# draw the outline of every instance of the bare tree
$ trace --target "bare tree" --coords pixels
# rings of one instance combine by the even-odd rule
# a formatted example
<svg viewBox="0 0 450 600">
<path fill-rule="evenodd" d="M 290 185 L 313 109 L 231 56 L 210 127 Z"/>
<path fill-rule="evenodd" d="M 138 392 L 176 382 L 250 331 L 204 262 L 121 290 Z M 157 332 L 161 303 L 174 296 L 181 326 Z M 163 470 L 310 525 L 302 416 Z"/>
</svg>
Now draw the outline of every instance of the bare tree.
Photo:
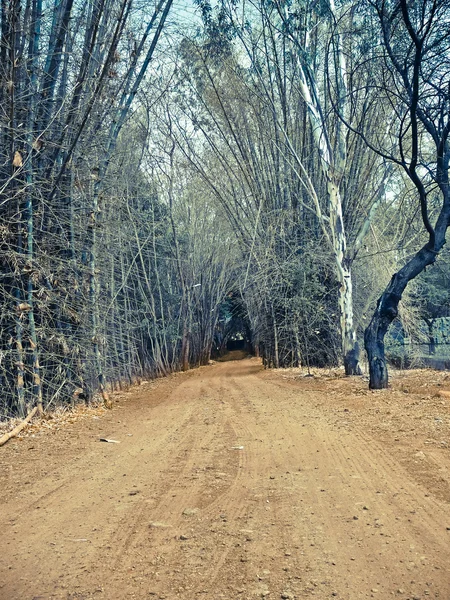
<svg viewBox="0 0 450 600">
<path fill-rule="evenodd" d="M 450 221 L 449 165 L 450 155 L 449 143 L 450 123 L 448 82 L 450 75 L 450 53 L 448 28 L 444 26 L 450 20 L 450 5 L 447 1 L 421 0 L 410 2 L 403 0 L 393 3 L 383 0 L 367 3 L 378 19 L 379 29 L 378 61 L 380 82 L 377 89 L 382 96 L 388 100 L 396 117 L 395 128 L 389 138 L 389 144 L 364 139 L 369 146 L 403 169 L 415 188 L 427 241 L 394 275 L 379 300 L 371 321 L 365 332 L 365 344 L 369 359 L 370 387 L 376 389 L 388 387 L 388 376 L 383 339 L 390 325 L 398 313 L 398 307 L 407 284 L 427 267 L 435 262 L 446 241 L 446 234 Z"/>
</svg>

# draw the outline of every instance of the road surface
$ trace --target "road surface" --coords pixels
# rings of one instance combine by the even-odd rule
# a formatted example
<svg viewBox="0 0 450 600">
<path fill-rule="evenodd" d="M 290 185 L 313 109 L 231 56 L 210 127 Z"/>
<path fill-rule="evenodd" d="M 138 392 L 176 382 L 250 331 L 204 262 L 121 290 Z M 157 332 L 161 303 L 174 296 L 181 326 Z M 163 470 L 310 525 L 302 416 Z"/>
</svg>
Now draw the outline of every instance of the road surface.
<svg viewBox="0 0 450 600">
<path fill-rule="evenodd" d="M 225 600 L 331 598 L 350 600 L 450 598 L 450 505 L 445 481 L 433 491 L 433 484 L 415 476 L 363 419 L 350 419 L 351 410 L 337 404 L 325 387 L 307 390 L 262 369 L 257 359 L 220 363 L 145 385 L 118 397 L 114 409 L 103 415 L 83 418 L 63 427 L 9 442 L 0 452 L 2 474 L 0 496 L 0 600 L 74 599 Z M 99 442 L 100 438 L 112 439 L 121 443 Z M 360 398 L 370 408 L 371 397 Z"/>
</svg>

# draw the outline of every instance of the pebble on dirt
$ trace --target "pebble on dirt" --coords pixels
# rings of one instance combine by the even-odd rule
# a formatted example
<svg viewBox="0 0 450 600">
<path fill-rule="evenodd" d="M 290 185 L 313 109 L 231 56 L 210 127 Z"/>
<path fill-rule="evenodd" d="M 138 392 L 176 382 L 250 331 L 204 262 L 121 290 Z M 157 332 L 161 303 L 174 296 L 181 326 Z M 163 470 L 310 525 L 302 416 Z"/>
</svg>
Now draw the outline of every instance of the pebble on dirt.
<svg viewBox="0 0 450 600">
<path fill-rule="evenodd" d="M 185 516 L 192 516 L 196 515 L 199 511 L 199 509 L 197 508 L 187 508 L 185 509 L 184 509 L 182 514 Z"/>
</svg>

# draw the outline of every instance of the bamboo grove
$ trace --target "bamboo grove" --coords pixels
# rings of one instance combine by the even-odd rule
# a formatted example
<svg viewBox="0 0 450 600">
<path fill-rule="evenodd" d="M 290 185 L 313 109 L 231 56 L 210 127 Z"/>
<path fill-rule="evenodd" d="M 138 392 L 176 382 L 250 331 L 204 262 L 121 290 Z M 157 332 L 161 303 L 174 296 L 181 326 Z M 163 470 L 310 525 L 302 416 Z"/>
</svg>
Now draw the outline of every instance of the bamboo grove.
<svg viewBox="0 0 450 600">
<path fill-rule="evenodd" d="M 441 254 L 449 221 L 448 166 L 449 156 L 448 39 L 441 25 L 450 17 L 449 3 L 425 0 L 410 2 L 291 2 L 262 0 L 251 4 L 198 2 L 195 6 L 164 0 L 152 4 L 120 0 L 2 0 L 0 58 L 0 417 L 25 414 L 35 406 L 44 411 L 58 404 L 87 400 L 99 391 L 107 404 L 109 390 L 144 377 L 154 377 L 205 363 L 222 350 L 232 333 L 239 333 L 268 366 L 345 364 L 346 374 L 358 374 L 365 329 L 373 387 L 387 385 L 383 340 L 390 323 L 403 310 L 405 323 L 422 313 L 416 277 Z M 378 296 L 378 317 L 371 319 Z"/>
<path fill-rule="evenodd" d="M 35 404 L 41 407 L 90 396 L 99 388 L 106 398 L 106 383 L 129 382 L 144 375 L 155 376 L 180 367 L 183 332 L 202 310 L 209 313 L 194 332 L 185 360 L 194 364 L 208 359 L 214 325 L 213 308 L 226 291 L 226 261 L 217 262 L 224 245 L 211 234 L 209 254 L 189 245 L 198 232 L 200 215 L 207 217 L 207 206 L 186 219 L 182 227 L 172 223 L 171 209 L 158 198 L 157 186 L 143 175 L 133 139 L 119 147 L 120 135 L 136 93 L 146 75 L 171 6 L 170 0 L 158 4 L 152 13 L 134 8 L 128 0 L 82 3 L 67 1 L 42 3 L 38 0 L 22 5 L 20 1 L 2 3 L 1 84 L 1 275 L 1 382 L 3 410 L 22 415 Z M 208 275 L 201 281 L 207 297 L 192 305 L 192 286 L 203 261 L 208 261 Z"/>
</svg>

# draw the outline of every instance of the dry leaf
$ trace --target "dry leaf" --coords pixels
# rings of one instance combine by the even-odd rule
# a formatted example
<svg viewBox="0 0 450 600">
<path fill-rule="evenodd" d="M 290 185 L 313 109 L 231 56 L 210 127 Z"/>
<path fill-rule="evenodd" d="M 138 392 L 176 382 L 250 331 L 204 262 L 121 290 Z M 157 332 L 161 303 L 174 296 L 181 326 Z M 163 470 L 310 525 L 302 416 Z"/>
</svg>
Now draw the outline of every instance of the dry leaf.
<svg viewBox="0 0 450 600">
<path fill-rule="evenodd" d="M 30 304 L 23 302 L 25 303 L 20 303 L 17 307 L 18 310 L 24 312 L 32 310 L 32 308 Z"/>
<path fill-rule="evenodd" d="M 21 154 L 19 151 L 15 151 L 13 161 L 13 166 L 16 168 L 22 167 L 23 166 L 23 162 Z"/>
<path fill-rule="evenodd" d="M 32 146 L 34 150 L 39 151 L 40 151 L 43 145 L 42 139 L 38 138 L 33 142 Z"/>
</svg>

